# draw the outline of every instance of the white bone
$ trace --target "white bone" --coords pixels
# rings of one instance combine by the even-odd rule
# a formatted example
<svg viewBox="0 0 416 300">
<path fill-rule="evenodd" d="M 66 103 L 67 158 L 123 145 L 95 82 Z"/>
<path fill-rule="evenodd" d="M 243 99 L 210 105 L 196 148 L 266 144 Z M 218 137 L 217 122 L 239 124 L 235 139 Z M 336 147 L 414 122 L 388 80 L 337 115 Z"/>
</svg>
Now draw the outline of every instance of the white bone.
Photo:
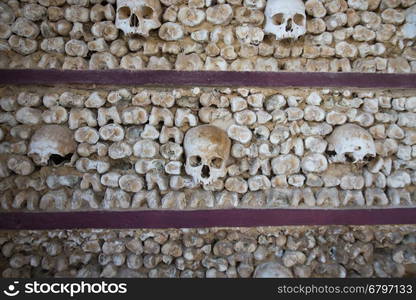
<svg viewBox="0 0 416 300">
<path fill-rule="evenodd" d="M 145 174 L 151 170 L 155 169 L 156 170 L 164 169 L 165 163 L 165 161 L 161 159 L 138 159 L 135 164 L 135 171 L 139 174 Z"/>
<path fill-rule="evenodd" d="M 103 174 L 101 177 L 101 184 L 108 187 L 118 187 L 119 185 L 119 180 L 121 176 L 118 172 L 108 172 L 110 173 Z"/>
<path fill-rule="evenodd" d="M 129 194 L 124 191 L 120 189 L 117 189 L 107 188 L 104 197 L 103 201 L 101 204 L 104 209 L 125 208 L 129 208 L 131 203 L 131 198 Z"/>
<path fill-rule="evenodd" d="M 42 117 L 42 111 L 38 109 L 28 107 L 24 107 L 19 109 L 16 113 L 16 120 L 21 123 L 23 124 L 34 125 L 41 123 Z"/>
<path fill-rule="evenodd" d="M 87 127 L 81 127 L 76 130 L 74 136 L 75 140 L 79 143 L 84 143 L 95 144 L 97 143 L 99 139 L 99 135 L 97 130 L 95 128 Z"/>
<path fill-rule="evenodd" d="M 97 170 L 97 172 L 101 174 L 106 172 L 108 171 L 110 167 L 110 163 L 100 160 L 93 160 L 86 158 L 80 158 L 82 159 L 78 159 L 75 165 L 76 169 L 80 172 L 84 173 L 89 171 L 90 170 Z"/>
<path fill-rule="evenodd" d="M 45 110 L 42 114 L 42 118 L 45 123 L 52 124 L 60 124 L 66 122 L 68 119 L 68 113 L 64 107 L 58 106 L 54 106 L 49 109 L 50 110 Z"/>
<path fill-rule="evenodd" d="M 102 93 L 96 92 L 92 92 L 86 101 L 85 104 L 86 107 L 91 108 L 98 108 L 104 105 L 106 101 L 106 95 Z"/>
<path fill-rule="evenodd" d="M 77 148 L 77 152 L 80 156 L 87 157 L 94 153 L 96 153 L 101 157 L 107 156 L 108 152 L 108 147 L 106 144 L 102 143 L 97 143 L 93 145 L 86 143 L 80 143 Z"/>
<path fill-rule="evenodd" d="M 85 173 L 82 178 L 80 185 L 80 188 L 84 190 L 89 188 L 92 187 L 93 191 L 96 192 L 100 192 L 102 191 L 102 187 L 100 177 L 101 176 L 95 173 Z"/>
<path fill-rule="evenodd" d="M 167 142 L 167 143 L 162 145 L 160 148 L 160 153 L 164 159 L 171 160 L 171 161 L 180 160 L 183 153 L 183 149 L 181 145 L 176 143 L 171 142 Z"/>
<path fill-rule="evenodd" d="M 186 133 L 184 143 L 186 158 L 186 164 L 185 169 L 187 174 L 193 177 L 195 182 L 201 182 L 205 184 L 211 183 L 221 177 L 225 176 L 226 172 L 226 164 L 229 157 L 231 142 L 226 133 L 217 127 L 210 125 L 203 125 L 191 129 Z"/>
<path fill-rule="evenodd" d="M 68 195 L 66 194 L 65 190 L 61 189 L 62 190 L 56 190 L 48 192 L 42 196 L 40 200 L 39 207 L 42 210 L 53 210 L 55 209 L 62 210 L 66 208 L 68 199 Z"/>
<path fill-rule="evenodd" d="M 192 189 L 196 187 L 198 184 L 193 181 L 193 178 L 189 177 L 181 176 L 171 176 L 170 179 L 169 185 L 171 189 L 175 190 L 179 190 L 184 188 L 188 189 Z"/>
<path fill-rule="evenodd" d="M 161 199 L 161 208 L 178 209 L 185 209 L 186 207 L 186 200 L 185 193 L 182 192 L 172 191 L 168 193 Z"/>
<path fill-rule="evenodd" d="M 33 190 L 26 190 L 20 192 L 16 195 L 12 204 L 13 209 L 14 208 L 23 208 L 23 206 L 26 202 L 26 208 L 29 210 L 34 210 L 38 207 L 38 203 L 40 198 L 39 193 Z"/>
<path fill-rule="evenodd" d="M 179 128 L 175 127 L 169 127 L 163 126 L 160 133 L 159 140 L 161 144 L 165 144 L 166 143 L 172 138 L 173 138 L 174 142 L 178 144 L 180 144 L 182 143 L 184 134 L 183 133 Z"/>
<path fill-rule="evenodd" d="M 143 178 L 136 175 L 131 174 L 127 174 L 120 177 L 119 181 L 119 185 L 121 189 L 127 192 L 132 192 L 136 193 L 143 189 L 144 185 L 144 181 Z"/>
<path fill-rule="evenodd" d="M 113 122 L 119 124 L 121 123 L 121 119 L 117 109 L 117 107 L 113 106 L 109 108 L 103 108 L 101 106 L 98 110 L 98 118 L 97 118 L 99 127 L 100 126 L 103 126 L 107 124 L 109 120 L 113 120 Z"/>
<path fill-rule="evenodd" d="M 300 204 L 302 200 L 304 201 L 305 205 L 312 207 L 314 207 L 316 203 L 315 197 L 311 188 L 305 188 L 303 189 L 298 189 L 294 190 L 292 197 L 291 205 L 296 207 Z"/>
<path fill-rule="evenodd" d="M 295 0 L 291 1 L 281 0 L 268 0 L 265 11 L 266 22 L 265 25 L 264 30 L 266 34 L 271 34 L 275 35 L 276 40 L 280 40 L 288 38 L 298 39 L 298 38 L 306 33 L 306 21 L 305 6 L 302 0 Z"/>
<path fill-rule="evenodd" d="M 346 190 L 348 191 L 341 191 L 341 195 L 342 205 L 344 206 L 348 206 L 349 202 L 353 201 L 354 202 L 353 204 L 360 206 L 364 206 L 365 204 L 365 200 L 363 195 L 361 191 L 359 190 L 354 190 L 356 191 L 350 190 Z"/>
<path fill-rule="evenodd" d="M 88 208 L 96 209 L 100 208 L 99 207 L 96 197 L 96 193 L 91 189 L 83 190 L 76 189 L 73 194 L 73 196 L 71 202 L 71 209 L 80 209 L 83 205 L 85 202 L 88 206 Z"/>
<path fill-rule="evenodd" d="M 163 108 L 153 107 L 149 118 L 149 124 L 152 125 L 156 126 L 157 125 L 161 122 L 163 122 L 163 125 L 169 127 L 173 126 L 173 120 L 174 118 L 172 113 L 169 109 L 165 108 Z"/>
<path fill-rule="evenodd" d="M 133 154 L 131 153 L 133 152 L 131 146 L 127 143 L 122 141 L 120 142 L 112 143 L 108 149 L 108 153 L 109 157 L 115 160 L 116 159 L 120 159 L 128 157 Z"/>
<path fill-rule="evenodd" d="M 56 175 L 52 174 L 47 177 L 46 182 L 47 186 L 51 189 L 56 189 L 65 186 L 69 187 L 73 187 L 79 183 L 80 177 L 76 175 Z"/>
<path fill-rule="evenodd" d="M 124 128 L 121 126 L 117 124 L 112 123 L 104 126 L 99 129 L 99 133 L 101 138 L 104 140 L 108 140 L 116 142 L 119 141 L 123 140 L 125 135 Z"/>
<path fill-rule="evenodd" d="M 199 9 L 195 8 L 190 8 L 187 6 L 182 6 L 179 10 L 178 15 L 178 19 L 182 24 L 186 26 L 193 27 L 198 25 L 203 22 L 205 18 L 205 14 L 204 10 Z"/>
<path fill-rule="evenodd" d="M 162 8 L 158 0 L 117 0 L 116 27 L 122 30 L 126 34 L 138 34 L 148 38 L 150 30 L 159 28 L 161 24 L 159 20 L 162 12 Z"/>
<path fill-rule="evenodd" d="M 153 169 L 147 173 L 145 177 L 146 181 L 147 189 L 150 190 L 154 188 L 156 185 L 161 191 L 165 191 L 167 190 L 169 186 L 168 181 L 168 177 L 164 175 Z"/>
<path fill-rule="evenodd" d="M 324 205 L 329 205 L 337 207 L 340 205 L 339 200 L 339 196 L 337 188 L 324 188 L 320 190 L 319 190 L 316 196 L 317 200 L 316 204 L 319 206 Z"/>
<path fill-rule="evenodd" d="M 159 144 L 154 141 L 150 140 L 139 140 L 133 147 L 133 149 L 134 155 L 140 158 L 152 158 L 159 154 Z"/>
<path fill-rule="evenodd" d="M 84 124 L 86 123 L 89 127 L 93 127 L 97 126 L 97 122 L 95 114 L 89 109 L 80 109 L 74 108 L 70 111 L 68 123 L 70 129 L 76 129 L 80 127 L 80 125 Z"/>
<path fill-rule="evenodd" d="M 181 174 L 182 162 L 178 161 L 169 161 L 165 166 L 165 171 L 167 174 L 174 175 L 179 175 Z"/>
<path fill-rule="evenodd" d="M 148 119 L 148 115 L 147 111 L 143 108 L 139 107 L 127 107 L 122 110 L 121 118 L 124 125 L 125 124 L 142 124 L 146 123 Z"/>
<path fill-rule="evenodd" d="M 175 117 L 175 126 L 180 127 L 182 127 L 186 122 L 190 125 L 189 126 L 193 127 L 197 125 L 197 118 L 192 112 L 190 109 L 179 108 L 176 110 Z"/>
<path fill-rule="evenodd" d="M 384 206 L 388 204 L 388 199 L 386 195 L 382 189 L 374 188 L 376 189 L 366 189 L 365 192 L 366 205 L 370 207 L 370 206 L 377 205 L 382 205 Z"/>
</svg>

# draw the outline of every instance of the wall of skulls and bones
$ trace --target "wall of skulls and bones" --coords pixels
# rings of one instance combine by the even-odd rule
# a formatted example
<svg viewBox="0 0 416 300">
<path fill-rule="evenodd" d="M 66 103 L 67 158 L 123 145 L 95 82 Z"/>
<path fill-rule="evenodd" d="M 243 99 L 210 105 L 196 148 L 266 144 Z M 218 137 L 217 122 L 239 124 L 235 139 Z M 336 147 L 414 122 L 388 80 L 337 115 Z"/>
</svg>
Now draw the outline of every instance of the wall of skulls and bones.
<svg viewBox="0 0 416 300">
<path fill-rule="evenodd" d="M 416 208 L 416 94 L 413 88 L 360 88 L 343 87 L 331 88 L 220 86 L 162 86 L 74 84 L 20 84 L 0 85 L 0 216 L 42 215 L 46 224 L 59 212 L 71 212 L 78 216 L 88 212 L 212 211 L 239 208 L 272 210 L 277 209 L 331 209 L 327 213 L 349 209 Z M 252 71 L 273 72 L 286 71 L 386 73 L 416 73 L 416 0 L 53 0 L 7 0 L 0 2 L 0 69 L 106 70 L 111 69 L 197 71 Z M 2 277 L 341 277 L 400 277 L 416 275 L 416 225 L 356 226 L 306 226 L 299 227 L 211 228 L 187 229 L 73 229 L 0 231 L 0 272 Z M 102 73 L 102 76 L 118 76 L 124 73 Z"/>
<path fill-rule="evenodd" d="M 416 143 L 416 98 L 411 90 L 375 90 L 212 88 L 104 88 L 2 87 L 1 110 L 1 204 L 3 210 L 54 210 L 156 208 L 184 209 L 201 208 L 319 206 L 330 207 L 413 206 L 415 201 Z"/>
<path fill-rule="evenodd" d="M 226 1 L 206 0 L 118 0 L 103 1 L 99 0 L 52 0 L 26 1 L 9 0 L 0 3 L 0 68 L 48 68 L 81 70 L 86 69 L 112 69 L 117 68 L 132 69 L 173 70 L 302 71 L 416 72 L 414 41 L 416 34 L 415 1 L 411 0 L 319 0 L 297 1 L 233 0 Z"/>
</svg>

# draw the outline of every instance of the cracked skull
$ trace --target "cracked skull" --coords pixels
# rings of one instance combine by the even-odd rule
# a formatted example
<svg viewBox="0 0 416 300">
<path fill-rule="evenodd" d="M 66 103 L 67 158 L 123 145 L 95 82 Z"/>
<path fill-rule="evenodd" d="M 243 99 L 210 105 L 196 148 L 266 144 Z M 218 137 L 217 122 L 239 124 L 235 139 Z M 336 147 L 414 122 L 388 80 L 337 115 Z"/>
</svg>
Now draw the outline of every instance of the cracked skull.
<svg viewBox="0 0 416 300">
<path fill-rule="evenodd" d="M 71 130 L 65 127 L 57 125 L 47 125 L 37 129 L 30 140 L 28 156 L 38 165 L 47 165 L 50 158 L 52 157 L 56 162 L 60 162 L 67 158 L 67 156 L 72 155 L 76 150 L 77 145 Z"/>
<path fill-rule="evenodd" d="M 130 35 L 137 34 L 148 38 L 150 30 L 159 28 L 161 26 L 160 17 L 162 10 L 159 0 L 117 0 L 116 27 L 122 30 L 126 34 Z"/>
<path fill-rule="evenodd" d="M 354 163 L 363 163 L 367 162 L 376 156 L 376 150 L 373 138 L 370 133 L 360 126 L 353 124 L 348 124 L 337 127 L 328 138 L 328 151 L 331 159 L 335 162 L 344 162 L 348 161 Z"/>
<path fill-rule="evenodd" d="M 206 184 L 210 184 L 217 179 L 226 175 L 226 164 L 229 157 L 231 142 L 226 133 L 221 129 L 215 126 L 209 125 L 203 125 L 190 129 L 186 134 L 184 144 L 186 159 L 186 164 L 185 169 L 187 174 L 193 177 L 195 182 Z"/>
<path fill-rule="evenodd" d="M 265 25 L 264 30 L 266 34 L 275 34 L 276 40 L 280 40 L 290 38 L 296 39 L 300 36 L 306 34 L 306 21 L 305 6 L 302 0 L 268 0 L 265 11 L 266 22 Z"/>
</svg>

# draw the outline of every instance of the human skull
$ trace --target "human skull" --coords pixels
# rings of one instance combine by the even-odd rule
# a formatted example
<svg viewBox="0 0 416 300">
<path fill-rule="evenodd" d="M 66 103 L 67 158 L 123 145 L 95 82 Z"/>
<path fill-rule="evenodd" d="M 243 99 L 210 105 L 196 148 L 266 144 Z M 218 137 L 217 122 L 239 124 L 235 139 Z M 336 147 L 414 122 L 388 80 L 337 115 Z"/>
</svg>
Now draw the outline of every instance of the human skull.
<svg viewBox="0 0 416 300">
<path fill-rule="evenodd" d="M 353 124 L 348 124 L 337 127 L 328 138 L 328 148 L 329 152 L 335 154 L 330 158 L 334 162 L 344 162 L 349 161 L 353 163 L 365 163 L 376 156 L 376 150 L 373 138 L 370 133 L 360 126 Z"/>
<path fill-rule="evenodd" d="M 75 152 L 77 145 L 74 139 L 73 134 L 71 130 L 65 127 L 57 125 L 46 125 L 36 130 L 32 137 L 29 145 L 29 149 L 28 156 L 38 165 L 47 165 L 51 155 L 58 155 L 63 158 L 64 157 Z"/>
<path fill-rule="evenodd" d="M 193 128 L 188 131 L 185 136 L 184 143 L 186 158 L 185 170 L 187 174 L 193 177 L 194 181 L 198 183 L 209 184 L 221 177 L 225 176 L 226 172 L 226 163 L 229 157 L 231 142 L 225 131 L 213 125 L 202 125 Z"/>
<path fill-rule="evenodd" d="M 117 0 L 116 27 L 122 30 L 126 34 L 137 34 L 148 38 L 150 30 L 159 28 L 161 24 L 159 20 L 162 10 L 159 0 Z"/>
<path fill-rule="evenodd" d="M 268 0 L 265 11 L 266 22 L 264 29 L 265 33 L 276 35 L 276 40 L 280 40 L 290 38 L 296 39 L 300 36 L 306 34 L 306 21 L 305 6 L 302 0 Z"/>
</svg>

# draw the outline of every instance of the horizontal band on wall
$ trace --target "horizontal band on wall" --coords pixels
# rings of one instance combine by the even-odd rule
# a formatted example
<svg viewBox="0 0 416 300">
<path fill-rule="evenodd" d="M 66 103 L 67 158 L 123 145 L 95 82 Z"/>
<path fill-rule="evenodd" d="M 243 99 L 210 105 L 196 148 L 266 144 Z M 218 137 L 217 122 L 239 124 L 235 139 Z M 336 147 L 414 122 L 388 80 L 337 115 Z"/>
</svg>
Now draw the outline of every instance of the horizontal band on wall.
<svg viewBox="0 0 416 300">
<path fill-rule="evenodd" d="M 249 87 L 345 87 L 368 88 L 416 88 L 416 73 L 407 74 L 363 73 L 297 72 L 245 72 L 223 71 L 154 71 L 150 70 L 140 71 L 116 70 L 102 70 L 98 71 L 88 70 L 83 71 L 65 70 L 38 70 L 2 69 L 0 73 L 0 84 L 20 85 L 25 84 L 47 85 L 56 84 L 87 84 L 110 85 L 163 86 L 203 86 L 236 87 L 240 86 Z"/>
<path fill-rule="evenodd" d="M 72 212 L 18 213 L 0 213 L 0 230 L 13 230 L 22 229 L 37 230 L 68 229 L 103 228 L 119 229 L 126 228 L 193 228 L 216 227 L 240 227 L 312 225 L 375 225 L 398 224 L 416 224 L 416 208 L 394 208 L 392 209 L 238 209 L 179 211 L 154 210 L 142 211 L 106 211 Z"/>
</svg>

